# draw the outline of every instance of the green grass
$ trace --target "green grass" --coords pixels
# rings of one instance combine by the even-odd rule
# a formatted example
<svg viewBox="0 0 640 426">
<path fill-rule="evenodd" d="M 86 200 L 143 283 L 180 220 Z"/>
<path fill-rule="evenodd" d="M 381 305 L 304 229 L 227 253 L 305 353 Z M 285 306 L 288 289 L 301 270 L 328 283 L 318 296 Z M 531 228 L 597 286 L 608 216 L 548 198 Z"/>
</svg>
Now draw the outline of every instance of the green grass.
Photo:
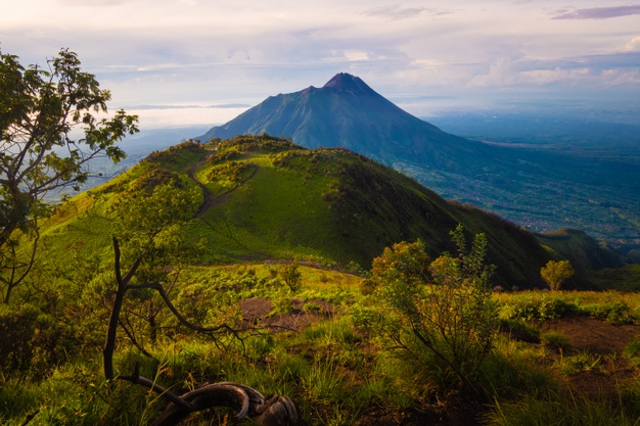
<svg viewBox="0 0 640 426">
<path fill-rule="evenodd" d="M 425 353 L 419 370 L 392 347 L 380 346 L 373 337 L 362 333 L 354 324 L 350 312 L 367 301 L 359 292 L 359 278 L 339 272 L 300 266 L 302 286 L 296 293 L 288 291 L 288 297 L 328 300 L 342 312 L 324 319 L 300 332 L 260 333 L 248 336 L 242 341 L 226 340 L 227 346 L 217 346 L 204 337 L 183 336 L 173 343 L 167 340 L 149 348 L 155 359 L 146 358 L 123 340 L 115 360 L 116 370 L 129 374 L 137 361 L 142 375 L 153 378 L 178 393 L 206 382 L 232 380 L 252 386 L 266 394 L 285 394 L 295 399 L 309 425 L 350 425 L 370 409 L 401 413 L 414 407 L 439 413 L 445 400 L 455 408 L 456 398 L 446 387 L 446 378 L 438 377 L 438 362 Z M 619 402 L 568 394 L 559 384 L 555 371 L 569 375 L 581 372 L 598 373 L 604 361 L 588 353 L 570 354 L 565 336 L 545 332 L 540 336 L 544 346 L 518 341 L 505 334 L 497 340 L 494 350 L 479 369 L 477 382 L 483 394 L 482 408 L 490 425 L 540 425 L 552 420 L 554 412 L 561 413 L 561 424 L 611 424 L 612 418 L 621 425 L 634 424 L 631 419 L 637 412 L 640 392 L 629 386 L 619 391 L 624 411 L 617 409 Z M 7 425 L 20 425 L 29 414 L 41 409 L 30 424 L 38 425 L 53 424 L 96 425 L 120 424 L 141 425 L 153 419 L 166 403 L 158 396 L 130 383 L 118 382 L 108 391 L 101 379 L 99 341 L 87 359 L 75 361 L 59 367 L 41 381 L 8 379 L 0 389 L 0 416 Z M 243 297 L 277 297 L 277 289 L 271 286 L 273 264 L 254 263 L 221 267 L 196 267 L 184 271 L 184 289 L 204 283 L 209 292 L 198 293 L 199 305 L 222 311 L 222 293 L 229 293 L 225 302 L 231 306 Z M 196 416 L 187 424 L 214 424 L 232 412 L 221 408 Z M 592 305 L 598 300 L 605 304 L 623 297 L 629 302 L 633 295 L 594 293 L 583 296 Z M 510 327 L 535 335 L 537 329 L 518 320 L 508 320 Z M 552 344 L 563 349 L 563 357 L 550 356 L 544 348 Z M 522 294 L 499 294 L 501 303 L 522 299 Z M 625 353 L 629 358 L 637 356 L 633 341 Z M 548 297 L 548 293 L 531 293 L 527 298 Z M 56 395 L 55 400 L 45 395 Z"/>
<path fill-rule="evenodd" d="M 255 297 L 270 299 L 273 308 L 269 315 L 290 313 L 293 298 L 302 299 L 303 313 L 317 315 L 317 322 L 298 332 L 257 330 L 241 334 L 242 340 L 226 336 L 214 340 L 177 326 L 167 309 L 160 309 L 157 319 L 161 332 L 157 342 L 150 342 L 144 314 L 159 301 L 143 291 L 126 308 L 138 310 L 131 317 L 138 340 L 153 357 L 145 357 L 120 330 L 115 365 L 117 372 L 130 373 L 138 362 L 140 372 L 179 393 L 207 382 L 230 380 L 250 385 L 266 394 L 285 394 L 297 401 L 309 425 L 349 425 L 368 412 L 401 417 L 408 412 L 421 411 L 434 416 L 461 407 L 460 390 L 433 353 L 416 351 L 409 354 L 361 325 L 367 314 L 383 314 L 383 301 L 361 294 L 361 277 L 344 271 L 356 269 L 350 261 L 366 267 L 389 243 L 422 237 L 434 257 L 448 249 L 449 231 L 460 221 L 471 232 L 486 232 L 490 243 L 489 262 L 498 264 L 497 283 L 535 285 L 547 255 L 532 236 L 497 217 L 463 205 L 447 202 L 399 174 L 346 151 L 305 150 L 268 138 L 243 138 L 213 146 L 185 145 L 153 157 L 101 188 L 76 196 L 43 226 L 40 256 L 29 285 L 21 288 L 16 297 L 31 300 L 42 322 L 31 343 L 39 364 L 28 374 L 8 369 L 0 371 L 0 423 L 18 426 L 39 409 L 29 425 L 67 424 L 100 426 L 113 424 L 144 425 L 167 403 L 152 392 L 122 381 L 107 386 L 101 378 L 100 354 L 114 289 L 112 236 L 115 221 L 110 209 L 125 194 L 136 194 L 157 182 L 169 180 L 185 189 L 197 186 L 186 173 L 195 166 L 196 176 L 215 194 L 234 189 L 216 200 L 204 219 L 192 221 L 186 230 L 193 240 L 206 237 L 205 248 L 187 264 L 170 271 L 168 278 L 177 280 L 169 293 L 176 306 L 193 322 L 202 325 L 241 324 L 240 300 Z M 621 382 L 618 402 L 566 392 L 566 376 L 577 373 L 596 374 L 605 362 L 588 353 L 572 353 L 567 336 L 541 332 L 542 322 L 580 314 L 621 325 L 640 322 L 640 295 L 636 293 L 570 291 L 548 292 L 495 293 L 503 330 L 475 377 L 480 392 L 472 406 L 487 415 L 488 424 L 553 424 L 555 411 L 561 413 L 560 424 L 632 424 L 640 410 L 640 389 Z M 224 408 L 195 416 L 187 425 L 216 424 L 231 412 Z M 299 262 L 300 283 L 291 288 L 283 283 L 283 270 L 294 261 Z M 635 340 L 628 345 L 623 355 L 637 364 L 640 346 Z M 202 156 L 213 153 L 218 157 L 207 163 Z M 324 303 L 331 304 L 331 314 L 323 309 Z"/>
<path fill-rule="evenodd" d="M 581 291 L 541 292 L 522 291 L 514 294 L 494 293 L 494 300 L 500 305 L 500 317 L 505 320 L 512 319 L 518 319 L 528 321 L 534 321 L 555 319 L 570 315 L 582 315 L 604 320 L 615 325 L 637 323 L 640 319 L 640 293 L 620 293 L 615 291 L 603 292 Z"/>
<path fill-rule="evenodd" d="M 567 353 L 572 350 L 572 346 L 569 340 L 566 336 L 561 333 L 553 331 L 549 331 L 542 335 L 542 341 L 545 346 L 553 351 L 563 353 Z"/>
<path fill-rule="evenodd" d="M 597 397 L 591 398 L 566 392 L 562 393 L 551 391 L 542 391 L 535 394 L 530 394 L 517 401 L 497 402 L 494 411 L 486 417 L 486 424 L 490 426 L 547 426 L 551 425 L 574 426 L 635 426 L 639 424 L 639 416 L 637 396 L 626 397 L 621 408 L 617 401 L 611 401 L 603 397 Z"/>
<path fill-rule="evenodd" d="M 548 259 L 548 255 L 531 234 L 496 216 L 471 207 L 448 202 L 401 174 L 348 151 L 326 149 L 308 150 L 265 136 L 245 137 L 206 146 L 185 142 L 162 152 L 153 153 L 144 161 L 109 183 L 90 191 L 94 198 L 83 195 L 76 197 L 45 229 L 45 233 L 64 239 L 52 249 L 57 254 L 80 240 L 92 253 L 109 246 L 111 230 L 108 209 L 123 194 L 146 188 L 161 181 L 179 181 L 185 188 L 197 185 L 188 175 L 189 170 L 212 193 L 214 201 L 203 220 L 193 220 L 186 229 L 192 239 L 205 237 L 206 249 L 202 254 L 201 262 L 237 261 L 241 259 L 294 259 L 346 266 L 352 262 L 366 268 L 370 267 L 372 259 L 381 254 L 384 248 L 402 240 L 413 241 L 420 237 L 426 244 L 429 254 L 434 257 L 451 248 L 449 233 L 459 222 L 471 233 L 486 232 L 489 242 L 488 261 L 498 265 L 496 284 L 526 286 L 541 285 L 539 269 Z M 106 216 L 107 220 L 100 221 L 96 216 Z"/>
<path fill-rule="evenodd" d="M 561 373 L 568 375 L 572 375 L 584 372 L 590 372 L 601 373 L 603 370 L 602 357 L 597 355 L 591 354 L 587 352 L 582 352 L 577 354 L 561 358 L 558 363 L 558 366 Z"/>
</svg>

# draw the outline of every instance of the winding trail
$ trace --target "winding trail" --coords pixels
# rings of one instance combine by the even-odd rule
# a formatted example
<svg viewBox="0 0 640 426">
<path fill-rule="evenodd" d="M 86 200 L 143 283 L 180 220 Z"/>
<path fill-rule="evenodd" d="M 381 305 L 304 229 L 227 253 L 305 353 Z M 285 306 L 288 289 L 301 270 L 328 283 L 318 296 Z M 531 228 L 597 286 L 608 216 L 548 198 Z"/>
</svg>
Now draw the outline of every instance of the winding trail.
<svg viewBox="0 0 640 426">
<path fill-rule="evenodd" d="M 217 196 L 216 196 L 201 182 L 195 177 L 195 173 L 202 162 L 206 159 L 209 154 L 205 154 L 190 168 L 187 171 L 189 178 L 198 186 L 202 189 L 204 200 L 193 217 L 196 219 L 202 219 L 208 210 L 216 204 L 216 201 L 220 200 L 222 197 L 234 191 L 254 177 L 257 172 L 259 167 L 252 163 L 247 164 L 254 167 L 252 173 L 245 179 L 240 182 L 235 186 L 227 191 Z"/>
<path fill-rule="evenodd" d="M 199 207 L 194 217 L 195 218 L 202 218 L 208 209 L 212 206 L 214 201 L 214 197 L 212 193 L 203 183 L 196 179 L 195 172 L 201 163 L 208 156 L 205 154 L 197 161 L 195 165 L 188 169 L 187 173 L 190 179 L 198 186 L 202 189 L 204 198 L 203 203 Z"/>
</svg>

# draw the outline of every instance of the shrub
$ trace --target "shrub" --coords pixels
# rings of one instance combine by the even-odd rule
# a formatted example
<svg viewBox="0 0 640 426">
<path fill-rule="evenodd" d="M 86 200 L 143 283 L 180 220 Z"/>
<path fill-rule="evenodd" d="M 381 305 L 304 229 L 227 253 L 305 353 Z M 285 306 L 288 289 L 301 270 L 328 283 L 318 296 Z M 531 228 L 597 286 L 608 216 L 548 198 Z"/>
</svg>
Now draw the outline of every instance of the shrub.
<svg viewBox="0 0 640 426">
<path fill-rule="evenodd" d="M 631 311 L 630 307 L 624 302 L 619 301 L 617 302 L 610 302 L 604 305 L 600 304 L 588 305 L 583 307 L 584 310 L 594 317 L 604 320 L 609 323 L 614 325 L 631 324 L 635 322 L 635 318 Z"/>
<path fill-rule="evenodd" d="M 294 261 L 293 263 L 284 266 L 280 271 L 280 275 L 285 283 L 290 289 L 293 293 L 297 291 L 301 288 L 302 279 L 301 281 L 301 274 L 297 267 L 299 267 L 298 263 Z"/>
<path fill-rule="evenodd" d="M 640 365 L 640 339 L 635 339 L 630 342 L 624 349 L 624 354 L 633 360 L 636 365 Z"/>
<path fill-rule="evenodd" d="M 57 321 L 30 305 L 24 305 L 18 309 L 12 309 L 3 304 L 0 309 L 0 371 L 9 377 L 13 374 L 29 372 L 39 378 L 66 360 L 68 356 L 73 354 L 77 345 L 72 334 L 72 330 L 61 322 Z"/>
<path fill-rule="evenodd" d="M 550 320 L 559 318 L 568 313 L 579 312 L 578 306 L 547 294 L 542 295 L 529 293 L 519 297 L 512 297 L 507 301 L 502 303 L 499 313 L 501 318 L 506 319 L 519 319 L 527 321 L 538 320 Z"/>
<path fill-rule="evenodd" d="M 431 352 L 442 366 L 443 374 L 456 377 L 465 390 L 478 392 L 472 382 L 475 374 L 492 347 L 497 329 L 497 318 L 495 305 L 491 301 L 491 287 L 489 279 L 493 268 L 484 265 L 487 241 L 483 234 L 477 235 L 470 251 L 467 250 L 463 229 L 460 225 L 451 234 L 458 248 L 458 257 L 453 257 L 447 253 L 434 260 L 426 269 L 427 257 L 424 246 L 420 241 L 412 244 L 400 243 L 385 251 L 373 264 L 372 279 L 380 288 L 375 296 L 386 304 L 391 312 L 373 319 L 396 345 L 410 352 L 418 346 Z M 418 354 L 423 349 L 416 349 L 414 355 L 415 359 L 422 359 Z"/>
</svg>

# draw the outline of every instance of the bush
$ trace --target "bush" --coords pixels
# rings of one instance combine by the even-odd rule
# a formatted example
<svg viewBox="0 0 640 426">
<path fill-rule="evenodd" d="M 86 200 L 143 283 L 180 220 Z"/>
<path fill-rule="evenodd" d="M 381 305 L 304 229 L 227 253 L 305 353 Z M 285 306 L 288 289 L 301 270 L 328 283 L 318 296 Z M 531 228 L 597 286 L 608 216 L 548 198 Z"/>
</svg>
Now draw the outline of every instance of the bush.
<svg viewBox="0 0 640 426">
<path fill-rule="evenodd" d="M 527 321 L 538 320 L 550 320 L 557 319 L 568 313 L 578 312 L 579 310 L 575 304 L 571 304 L 565 301 L 547 294 L 543 295 L 535 294 L 527 294 L 520 297 L 511 297 L 508 302 L 503 302 L 500 308 L 500 317 L 504 319 L 519 319 Z"/>
<path fill-rule="evenodd" d="M 285 283 L 290 289 L 293 293 L 294 292 L 298 291 L 301 287 L 302 282 L 301 278 L 301 274 L 298 269 L 298 263 L 294 261 L 293 263 L 284 266 L 280 271 L 280 275 Z"/>
<path fill-rule="evenodd" d="M 630 358 L 636 365 L 640 365 L 640 339 L 635 339 L 630 342 L 624 349 L 624 354 Z"/>
<path fill-rule="evenodd" d="M 30 305 L 24 305 L 18 309 L 12 309 L 3 304 L 0 309 L 0 371 L 8 377 L 14 374 L 22 374 L 28 371 L 37 378 L 41 378 L 52 368 L 66 360 L 68 355 L 72 354 L 76 345 L 71 330 L 62 323 L 41 312 L 36 308 Z"/>
<path fill-rule="evenodd" d="M 397 346 L 413 353 L 415 359 L 422 359 L 417 354 L 423 350 L 414 348 L 422 347 L 433 354 L 438 362 L 442 364 L 442 375 L 456 377 L 465 390 L 477 392 L 473 382 L 475 374 L 490 351 L 497 331 L 497 318 L 495 305 L 491 301 L 491 285 L 489 279 L 493 268 L 483 265 L 486 249 L 486 237 L 482 234 L 477 235 L 470 251 L 468 252 L 462 227 L 458 226 L 451 234 L 458 248 L 458 257 L 453 257 L 446 252 L 426 267 L 427 257 L 424 246 L 420 241 L 412 244 L 400 243 L 386 250 L 373 264 L 372 279 L 380 287 L 374 297 L 385 302 L 389 310 L 388 314 L 370 317 Z"/>
<path fill-rule="evenodd" d="M 583 307 L 583 310 L 590 314 L 593 317 L 604 320 L 609 323 L 614 325 L 631 324 L 635 323 L 635 319 L 629 306 L 623 302 L 611 302 L 606 304 L 588 305 Z"/>
</svg>

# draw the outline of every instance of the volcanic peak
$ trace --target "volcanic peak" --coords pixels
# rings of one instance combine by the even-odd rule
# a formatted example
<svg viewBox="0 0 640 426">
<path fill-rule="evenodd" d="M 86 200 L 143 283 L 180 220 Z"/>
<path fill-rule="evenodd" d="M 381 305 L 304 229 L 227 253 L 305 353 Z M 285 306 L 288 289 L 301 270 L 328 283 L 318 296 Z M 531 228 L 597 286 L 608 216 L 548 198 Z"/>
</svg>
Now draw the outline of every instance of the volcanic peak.
<svg viewBox="0 0 640 426">
<path fill-rule="evenodd" d="M 347 73 L 338 73 L 324 85 L 322 89 L 327 89 L 342 93 L 356 94 L 360 95 L 365 94 L 369 94 L 376 93 L 360 78 Z"/>
</svg>

